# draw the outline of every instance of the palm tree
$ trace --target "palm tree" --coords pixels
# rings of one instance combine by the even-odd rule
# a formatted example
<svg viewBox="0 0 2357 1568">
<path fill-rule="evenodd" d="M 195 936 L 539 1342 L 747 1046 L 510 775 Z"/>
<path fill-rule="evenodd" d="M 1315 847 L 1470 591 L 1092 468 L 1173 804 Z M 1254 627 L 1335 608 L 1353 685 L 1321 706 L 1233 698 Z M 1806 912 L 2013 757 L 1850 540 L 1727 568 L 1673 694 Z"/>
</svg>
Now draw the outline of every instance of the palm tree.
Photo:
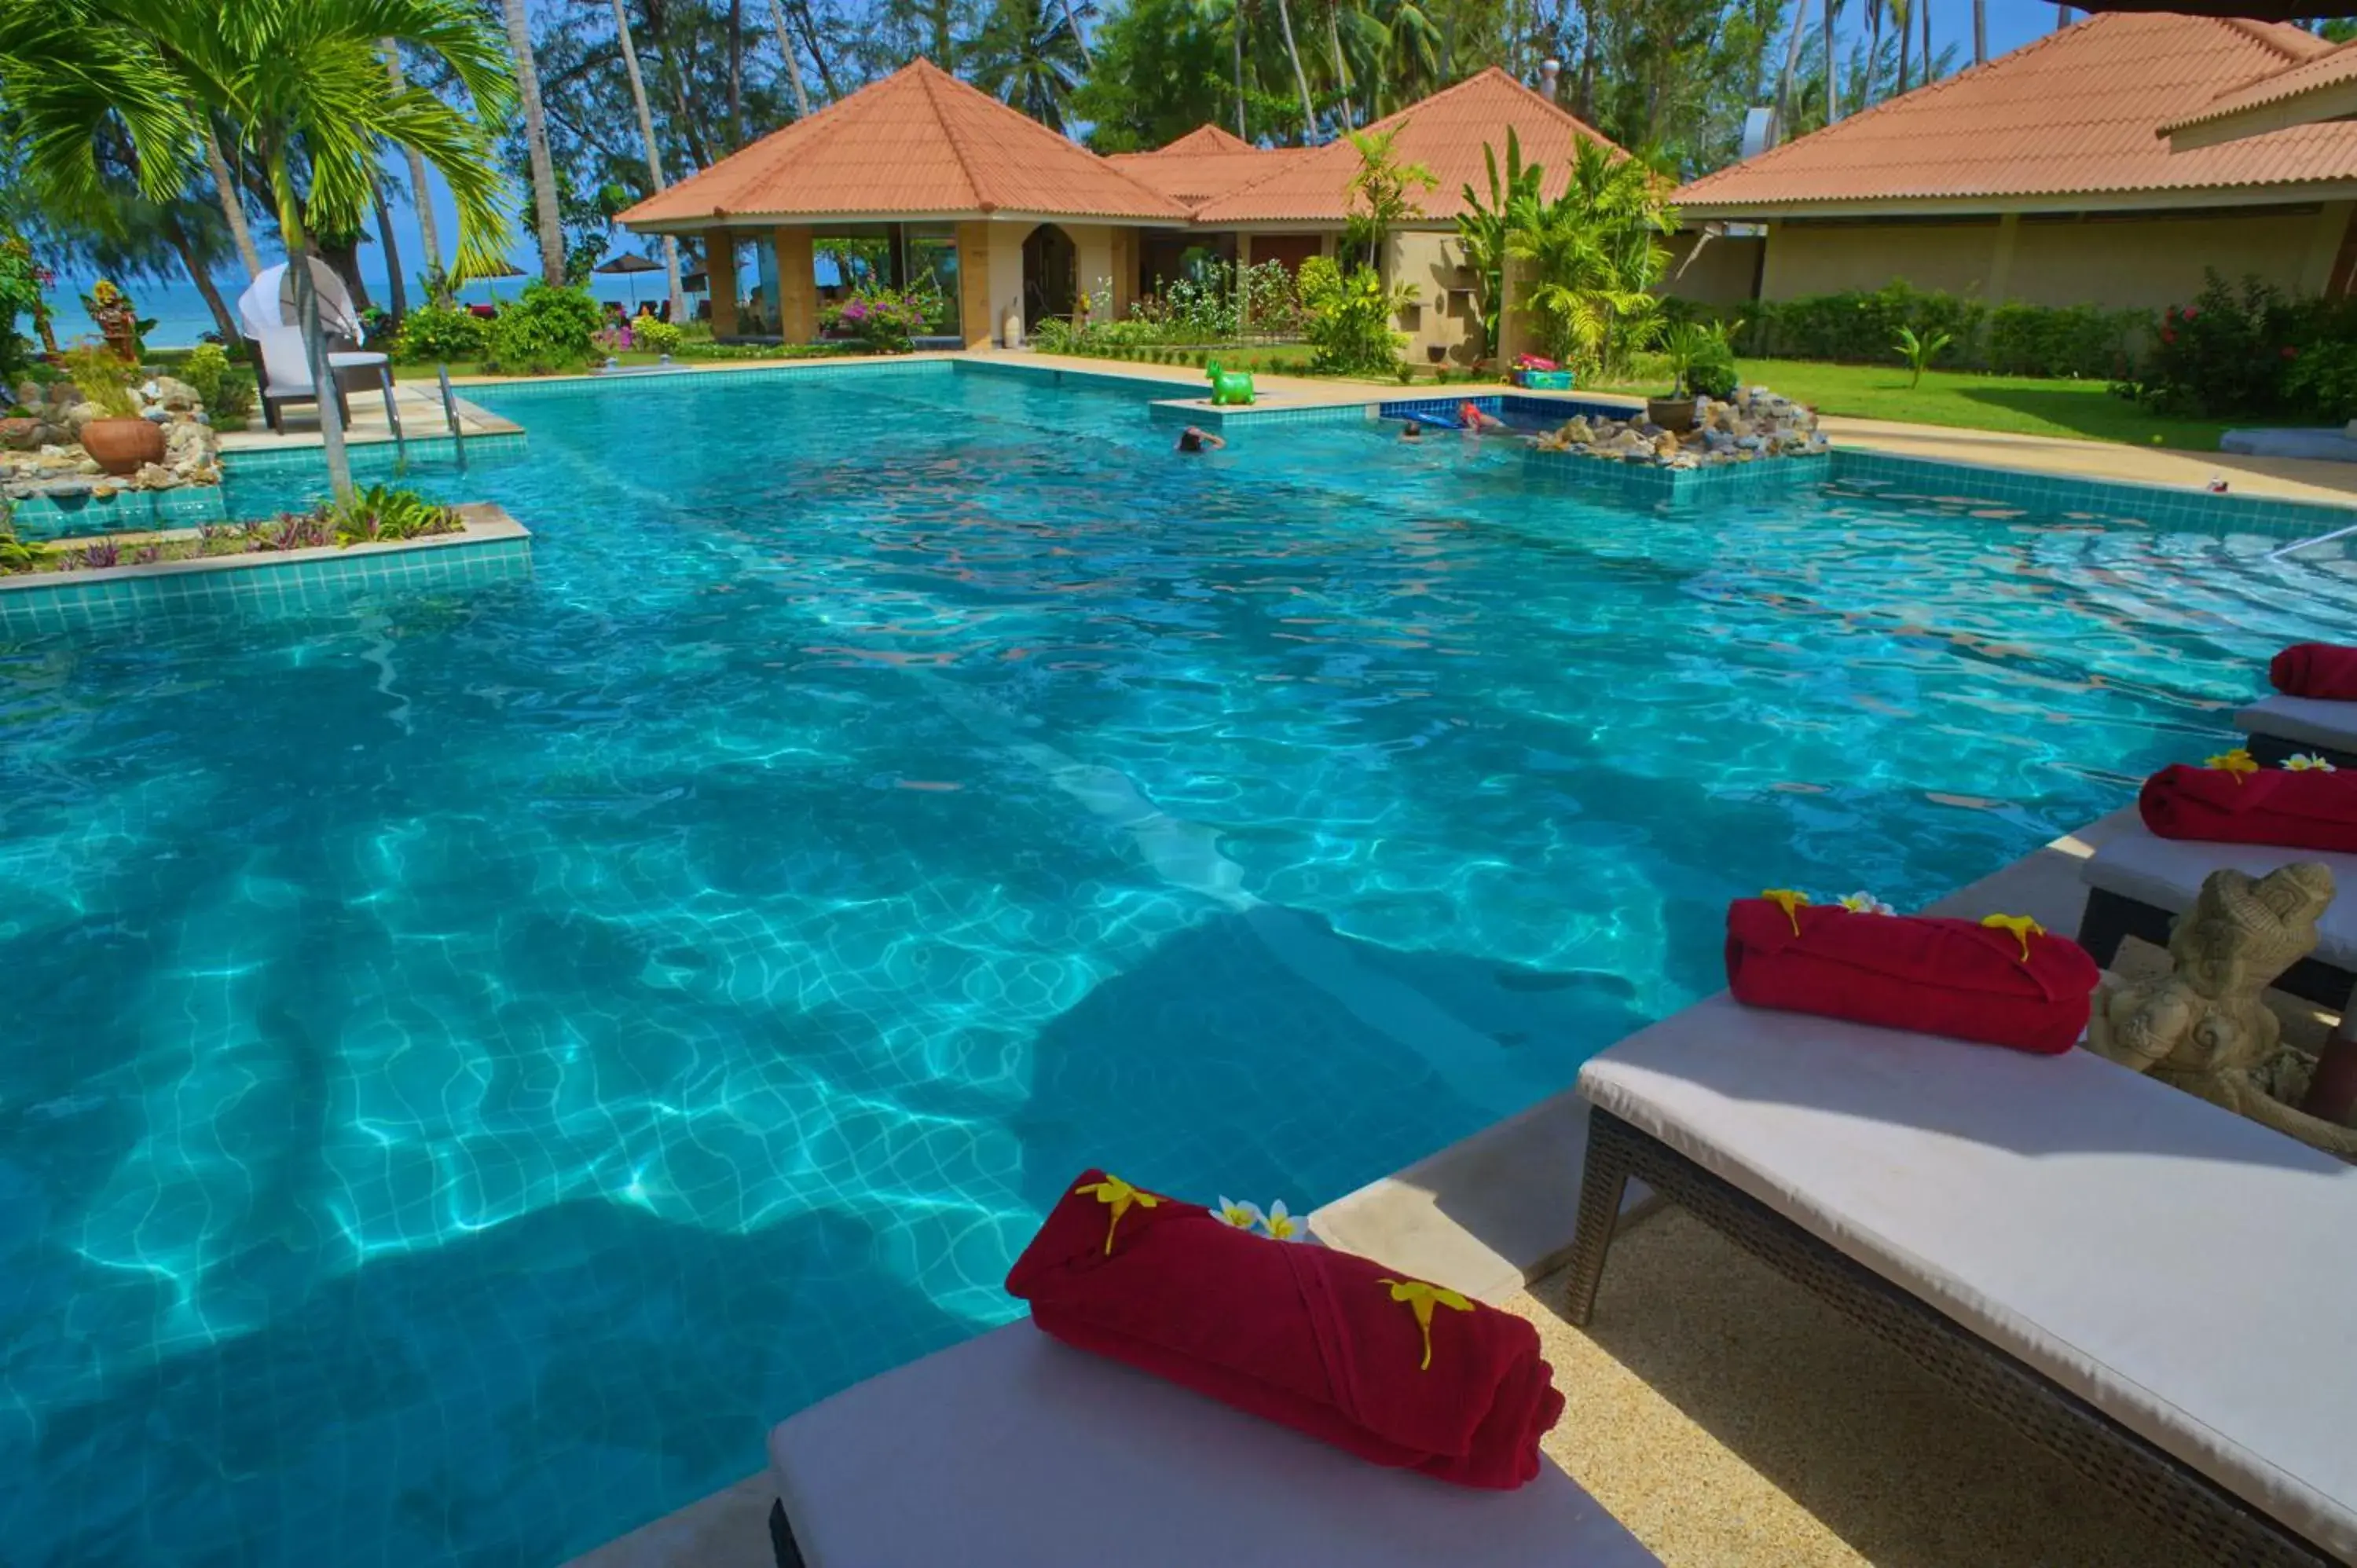
<svg viewBox="0 0 2357 1568">
<path fill-rule="evenodd" d="M 1064 130 L 1066 107 L 1085 70 L 1078 43 L 1074 7 L 1069 3 L 1051 17 L 1043 0 L 997 0 L 974 41 L 971 67 L 974 83 L 1022 113 L 1058 132 Z M 1078 14 L 1090 14 L 1091 8 L 1083 2 Z"/>
<path fill-rule="evenodd" d="M 787 70 L 797 119 L 808 117 L 810 105 L 797 48 L 791 37 L 782 0 L 769 0 L 769 7 Z M 617 25 L 630 62 L 634 91 L 638 101 L 642 127 L 648 137 L 650 160 L 653 157 L 651 122 L 646 107 L 643 87 L 630 44 L 630 27 L 619 0 L 616 0 Z M 673 269 L 675 274 L 675 244 L 666 242 L 674 259 Z M 657 188 L 662 188 L 659 175 Z"/>
<path fill-rule="evenodd" d="M 565 275 L 565 252 L 556 186 L 524 0 L 500 0 L 512 59 L 514 79 L 522 106 L 536 230 L 544 280 L 551 285 L 563 285 Z"/>
<path fill-rule="evenodd" d="M 1909 90 L 1909 67 L 1912 14 L 1910 0 L 1885 0 L 1900 45 L 1895 95 L 1904 95 Z"/>
<path fill-rule="evenodd" d="M 1299 96 L 1305 131 L 1304 146 L 1316 145 L 1317 136 L 1312 96 L 1292 27 L 1287 0 L 1275 0 L 1284 45 L 1295 76 Z"/>
<path fill-rule="evenodd" d="M 26 130 L 28 169 L 65 198 L 99 199 L 104 177 L 93 147 L 107 137 L 130 139 L 143 194 L 162 201 L 184 192 L 193 177 L 202 116 L 218 113 L 264 175 L 289 259 L 318 399 L 325 456 L 337 495 L 350 496 L 351 481 L 311 275 L 319 233 L 356 233 L 369 203 L 381 145 L 415 145 L 443 176 L 458 208 L 458 274 L 492 268 L 508 235 L 497 158 L 482 124 L 420 88 L 389 92 L 379 51 L 385 38 L 432 59 L 470 96 L 484 121 L 496 124 L 511 107 L 514 88 L 497 43 L 469 0 L 217 0 L 203 7 L 175 0 L 0 0 L 0 91 Z"/>
<path fill-rule="evenodd" d="M 1465 211 L 1457 218 L 1458 236 L 1464 264 L 1475 278 L 1475 300 L 1483 323 L 1485 358 L 1497 352 L 1499 320 L 1503 296 L 1503 268 L 1508 254 L 1509 225 L 1516 202 L 1537 199 L 1544 174 L 1540 165 L 1523 163 L 1517 132 L 1509 125 L 1503 179 L 1495 148 L 1485 143 L 1484 151 L 1488 188 L 1486 202 L 1469 181 L 1460 189 Z"/>
<path fill-rule="evenodd" d="M 649 102 L 624 0 L 611 0 L 619 43 L 640 129 L 652 192 L 659 193 L 666 188 Z M 686 319 L 676 238 L 667 233 L 662 238 L 671 317 L 674 322 Z M 801 95 L 801 81 L 798 67 L 792 76 L 799 102 Z M 781 16 L 780 30 L 781 45 L 786 42 Z M 794 57 L 789 48 L 788 61 Z M 771 0 L 774 14 L 777 0 Z M 806 113 L 806 102 L 800 112 Z"/>
<path fill-rule="evenodd" d="M 1195 17 L 1215 33 L 1224 30 L 1231 44 L 1234 98 L 1235 133 L 1239 139 L 1247 139 L 1244 30 L 1248 0 L 1192 0 Z"/>
<path fill-rule="evenodd" d="M 1840 119 L 1837 48 L 1837 15 L 1839 0 L 1824 0 L 1824 46 L 1826 68 L 1825 99 L 1827 124 Z"/>
<path fill-rule="evenodd" d="M 1619 371 L 1630 354 L 1645 347 L 1660 325 L 1660 300 L 1652 292 L 1670 259 L 1661 241 L 1677 228 L 1677 215 L 1663 199 L 1662 182 L 1639 159 L 1609 151 L 1598 141 L 1579 140 L 1565 194 L 1550 204 L 1533 193 L 1517 199 L 1510 209 L 1507 254 L 1531 263 L 1534 279 L 1529 303 L 1547 324 L 1550 346 L 1562 357 L 1591 370 Z"/>
<path fill-rule="evenodd" d="M 412 198 L 424 253 L 425 279 L 429 294 L 428 304 L 445 304 L 449 296 L 424 157 L 414 146 L 404 146 L 404 150 L 410 176 Z M 396 95 L 406 89 L 397 44 L 388 38 L 383 44 L 390 84 Z"/>
<path fill-rule="evenodd" d="M 209 121 L 200 120 L 199 129 L 209 171 L 240 259 L 250 277 L 262 271 L 262 263 L 247 221 L 241 192 Z"/>
<path fill-rule="evenodd" d="M 1986 63 L 1986 0 L 1973 0 L 1974 62 L 1976 66 Z"/>
</svg>

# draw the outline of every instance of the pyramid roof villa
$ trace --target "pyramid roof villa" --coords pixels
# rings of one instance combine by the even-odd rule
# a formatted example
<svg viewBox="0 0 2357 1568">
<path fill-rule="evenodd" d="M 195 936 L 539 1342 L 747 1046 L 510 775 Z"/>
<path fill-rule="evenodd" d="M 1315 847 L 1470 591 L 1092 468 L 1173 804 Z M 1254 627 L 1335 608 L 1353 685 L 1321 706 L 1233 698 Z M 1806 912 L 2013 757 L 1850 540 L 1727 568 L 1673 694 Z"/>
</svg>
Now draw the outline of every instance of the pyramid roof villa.
<svg viewBox="0 0 2357 1568">
<path fill-rule="evenodd" d="M 1466 209 L 1460 191 L 1469 181 L 1478 190 L 1486 188 L 1485 145 L 1494 145 L 1502 161 L 1507 130 L 1516 133 L 1525 157 L 1544 166 L 1548 194 L 1559 194 L 1568 177 L 1569 152 L 1576 139 L 1592 140 L 1621 151 L 1600 133 L 1494 66 L 1373 124 L 1367 131 L 1397 133 L 1394 150 L 1401 161 L 1426 164 L 1438 179 L 1435 188 L 1419 199 L 1426 220 L 1452 220 Z M 1254 223 L 1340 224 L 1348 217 L 1349 181 L 1359 166 L 1358 154 L 1347 138 L 1298 152 L 1261 177 L 1204 201 L 1193 213 L 1196 223 L 1211 226 Z"/>
<path fill-rule="evenodd" d="M 1309 148 L 1261 148 L 1215 125 L 1206 124 L 1152 152 L 1111 155 L 1106 160 L 1123 172 L 1190 208 L 1268 176 L 1281 166 L 1307 156 Z"/>
<path fill-rule="evenodd" d="M 619 220 L 639 231 L 698 230 L 718 221 L 761 220 L 975 218 L 996 214 L 1183 223 L 1186 208 L 1068 139 L 920 59 L 893 74 L 770 134 L 630 208 Z"/>
<path fill-rule="evenodd" d="M 2254 84 L 2313 68 L 2346 52 L 2286 24 L 2122 11 L 2098 15 L 2008 53 L 1685 185 L 1676 198 L 1688 218 L 2144 207 L 2222 199 L 2277 203 L 2357 187 L 2357 124 L 2308 124 L 2212 145 L 2175 151 L 2165 131 L 2209 105 L 2239 103 Z"/>
<path fill-rule="evenodd" d="M 1100 156 L 921 59 L 800 121 L 796 121 L 629 209 L 619 220 L 637 231 L 695 231 L 714 226 L 828 220 L 863 221 L 1025 217 L 1094 220 L 1165 226 L 1338 226 L 1345 220 L 1358 156 L 1347 139 L 1311 148 L 1260 148 L 1209 124 L 1153 152 Z M 1559 191 L 1572 139 L 1609 140 L 1494 67 L 1378 122 L 1371 130 L 1396 130 L 1398 156 L 1430 166 L 1441 183 L 1420 199 L 1426 223 L 1449 223 L 1462 208 L 1461 186 L 1484 183 L 1484 144 L 1502 145 L 1510 126 Z"/>
</svg>

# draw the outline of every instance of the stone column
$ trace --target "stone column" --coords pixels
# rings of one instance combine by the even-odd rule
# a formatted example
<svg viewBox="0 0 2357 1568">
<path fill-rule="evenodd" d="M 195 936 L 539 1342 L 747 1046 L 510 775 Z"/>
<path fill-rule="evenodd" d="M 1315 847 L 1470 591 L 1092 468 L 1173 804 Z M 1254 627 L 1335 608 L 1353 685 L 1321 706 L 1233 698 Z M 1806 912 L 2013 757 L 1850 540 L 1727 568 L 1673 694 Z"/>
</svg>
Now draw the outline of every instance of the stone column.
<svg viewBox="0 0 2357 1568">
<path fill-rule="evenodd" d="M 715 228 L 705 234 L 708 298 L 711 306 L 710 323 L 716 337 L 734 336 L 738 329 L 737 288 L 734 231 Z"/>
<path fill-rule="evenodd" d="M 954 237 L 958 252 L 960 326 L 964 346 L 971 350 L 990 347 L 998 328 L 993 319 L 990 240 L 991 226 L 986 220 L 957 223 Z"/>
<path fill-rule="evenodd" d="M 1113 288 L 1113 320 L 1125 319 L 1135 299 L 1138 264 L 1138 231 L 1132 227 L 1121 226 L 1113 230 L 1111 255 Z"/>
<path fill-rule="evenodd" d="M 2347 238 L 2357 225 L 2357 202 L 2343 199 L 2322 201 L 2298 279 L 2298 293 L 2313 295 L 2329 293 L 2336 280 L 2337 265 Z"/>
<path fill-rule="evenodd" d="M 773 242 L 780 335 L 786 344 L 808 343 L 817 337 L 817 303 L 812 230 L 805 226 L 780 226 L 774 231 Z"/>
</svg>

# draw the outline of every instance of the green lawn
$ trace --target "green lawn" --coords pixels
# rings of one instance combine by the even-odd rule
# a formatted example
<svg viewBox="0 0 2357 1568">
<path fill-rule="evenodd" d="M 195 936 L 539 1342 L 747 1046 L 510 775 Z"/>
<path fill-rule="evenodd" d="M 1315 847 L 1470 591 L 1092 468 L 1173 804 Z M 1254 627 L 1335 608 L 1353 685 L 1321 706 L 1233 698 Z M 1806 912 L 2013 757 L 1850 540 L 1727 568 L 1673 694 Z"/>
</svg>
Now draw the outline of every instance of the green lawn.
<svg viewBox="0 0 2357 1568">
<path fill-rule="evenodd" d="M 2105 383 L 1964 372 L 1926 371 L 1920 386 L 1910 390 L 1903 368 L 1747 359 L 1738 363 L 1745 384 L 1764 385 L 1826 413 L 2002 432 L 2214 452 L 2226 423 L 2158 415 L 2110 392 Z M 1659 380 L 1599 389 L 1658 393 L 1664 389 Z"/>
</svg>

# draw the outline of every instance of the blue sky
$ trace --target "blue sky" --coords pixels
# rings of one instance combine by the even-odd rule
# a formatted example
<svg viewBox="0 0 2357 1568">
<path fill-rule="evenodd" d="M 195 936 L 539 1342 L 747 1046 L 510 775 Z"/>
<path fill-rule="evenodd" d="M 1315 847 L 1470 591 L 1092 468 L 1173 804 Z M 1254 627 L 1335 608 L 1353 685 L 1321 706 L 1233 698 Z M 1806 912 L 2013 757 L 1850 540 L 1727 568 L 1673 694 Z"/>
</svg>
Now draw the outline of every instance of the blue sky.
<svg viewBox="0 0 2357 1568">
<path fill-rule="evenodd" d="M 2029 41 L 2055 27 L 2056 6 L 2026 0 L 1988 0 L 1989 48 L 1993 56 Z M 1971 43 L 1971 8 L 1968 0 L 1917 0 L 1930 8 L 1935 50 L 1954 45 L 1960 60 L 1969 61 Z M 394 235 L 405 271 L 413 277 L 422 269 L 422 252 L 413 213 L 403 204 L 395 207 Z M 528 271 L 537 272 L 537 254 L 525 222 L 519 220 L 510 252 L 512 261 Z M 447 247 L 456 235 L 456 217 L 446 191 L 436 185 L 438 226 Z M 1845 0 L 1841 27 L 1846 37 L 1863 14 L 1857 0 Z M 375 247 L 369 247 L 364 263 L 373 279 L 382 274 L 382 257 Z M 617 239 L 632 250 L 641 247 L 619 234 Z M 1809 0 L 1813 8 L 1823 0 Z"/>
</svg>

